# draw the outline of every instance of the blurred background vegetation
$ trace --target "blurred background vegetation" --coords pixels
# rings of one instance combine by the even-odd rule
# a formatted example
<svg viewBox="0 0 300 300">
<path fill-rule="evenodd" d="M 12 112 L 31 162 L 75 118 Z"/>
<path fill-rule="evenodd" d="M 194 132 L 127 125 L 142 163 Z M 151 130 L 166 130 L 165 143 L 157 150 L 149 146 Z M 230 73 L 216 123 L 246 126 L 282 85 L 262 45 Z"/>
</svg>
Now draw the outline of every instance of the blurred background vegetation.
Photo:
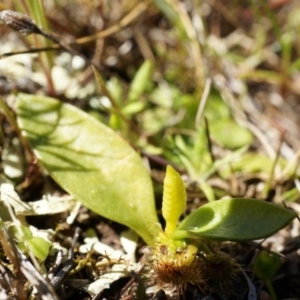
<svg viewBox="0 0 300 300">
<path fill-rule="evenodd" d="M 201 190 L 210 201 L 223 195 L 268 197 L 276 202 L 283 200 L 298 200 L 299 122 L 299 53 L 300 5 L 297 1 L 286 0 L 242 1 L 178 1 L 174 0 L 154 1 L 6 1 L 0 4 L 0 10 L 14 10 L 28 14 L 41 27 L 78 52 L 93 61 L 100 71 L 102 79 L 95 79 L 91 69 L 81 57 L 68 52 L 41 36 L 31 35 L 25 37 L 1 25 L 1 54 L 29 50 L 33 48 L 51 47 L 46 51 L 2 57 L 0 64 L 0 92 L 4 97 L 15 92 L 50 95 L 80 107 L 118 131 L 147 158 L 154 172 L 162 170 L 168 163 L 188 174 L 187 180 Z M 7 170 L 7 152 L 14 151 L 7 146 L 7 133 L 2 125 L 2 145 L 5 149 L 2 167 Z M 5 174 L 22 181 L 23 174 Z"/>
</svg>

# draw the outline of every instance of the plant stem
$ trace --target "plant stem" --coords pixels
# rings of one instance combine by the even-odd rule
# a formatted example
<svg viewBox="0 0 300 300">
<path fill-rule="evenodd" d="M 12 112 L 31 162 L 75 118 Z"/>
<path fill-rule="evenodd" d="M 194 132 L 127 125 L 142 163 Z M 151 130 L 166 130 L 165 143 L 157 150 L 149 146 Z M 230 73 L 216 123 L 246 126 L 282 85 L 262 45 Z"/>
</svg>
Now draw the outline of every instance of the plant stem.
<svg viewBox="0 0 300 300">
<path fill-rule="evenodd" d="M 274 289 L 270 279 L 265 279 L 265 284 L 272 298 L 272 300 L 277 300 L 277 297 Z"/>
</svg>

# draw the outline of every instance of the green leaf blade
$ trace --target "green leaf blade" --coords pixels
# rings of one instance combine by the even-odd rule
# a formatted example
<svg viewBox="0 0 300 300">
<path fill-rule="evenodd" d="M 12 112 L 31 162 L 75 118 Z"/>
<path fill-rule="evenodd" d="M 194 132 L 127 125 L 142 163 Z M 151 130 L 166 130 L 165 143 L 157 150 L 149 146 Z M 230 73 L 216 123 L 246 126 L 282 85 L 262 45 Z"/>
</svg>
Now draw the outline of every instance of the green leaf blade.
<svg viewBox="0 0 300 300">
<path fill-rule="evenodd" d="M 147 243 L 152 244 L 159 230 L 155 207 L 152 184 L 148 172 L 137 154 L 121 137 L 108 127 L 82 111 L 70 105 L 61 103 L 54 99 L 46 97 L 21 94 L 18 98 L 18 122 L 23 134 L 28 140 L 42 164 L 56 181 L 68 192 L 93 211 L 105 217 L 128 226 L 137 232 Z"/>
<path fill-rule="evenodd" d="M 227 199 L 211 202 L 204 205 L 199 208 L 182 221 L 178 228 L 178 232 L 174 232 L 174 238 L 204 238 L 217 240 L 238 241 L 246 241 L 264 238 L 271 235 L 287 225 L 292 220 L 298 215 L 294 212 L 279 206 L 259 200 L 251 199 L 236 198 L 234 199 Z"/>
<path fill-rule="evenodd" d="M 28 240 L 27 243 L 28 246 L 34 255 L 36 257 L 41 261 L 45 261 L 49 253 L 50 249 L 52 245 L 50 242 L 40 237 L 33 237 L 33 238 Z"/>
<path fill-rule="evenodd" d="M 151 78 L 153 70 L 153 62 L 150 60 L 145 60 L 144 62 L 136 73 L 136 74 L 131 85 L 128 95 L 128 101 L 130 102 L 138 100 L 142 95 L 144 93 L 147 86 Z"/>
</svg>

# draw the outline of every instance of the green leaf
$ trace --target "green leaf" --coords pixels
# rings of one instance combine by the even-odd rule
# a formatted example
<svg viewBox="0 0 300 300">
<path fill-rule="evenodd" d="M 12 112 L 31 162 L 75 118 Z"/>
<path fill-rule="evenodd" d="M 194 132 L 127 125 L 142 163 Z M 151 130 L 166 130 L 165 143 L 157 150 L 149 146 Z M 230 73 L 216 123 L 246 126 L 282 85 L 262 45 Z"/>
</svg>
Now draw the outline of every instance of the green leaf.
<svg viewBox="0 0 300 300">
<path fill-rule="evenodd" d="M 239 148 L 252 143 L 253 141 L 253 136 L 249 130 L 240 126 L 233 119 L 229 118 L 225 119 L 216 120 L 210 123 L 210 131 L 212 136 L 220 143 L 225 147 L 230 149 L 234 149 Z"/>
<path fill-rule="evenodd" d="M 248 152 L 236 159 L 231 162 L 231 168 L 232 170 L 241 172 L 246 173 L 252 173 L 265 172 L 269 174 L 271 171 L 274 164 L 274 159 L 272 159 L 266 155 L 261 154 L 252 152 Z M 281 157 L 280 157 L 278 161 L 278 165 L 282 168 L 285 168 L 287 164 L 287 161 Z M 292 170 L 288 173 L 289 175 L 287 176 L 292 176 L 292 175 L 294 171 Z"/>
<path fill-rule="evenodd" d="M 56 100 L 48 97 L 27 95 L 21 94 L 18 98 L 17 108 L 18 122 L 23 134 L 30 143 L 34 150 L 38 159 L 55 180 L 68 192 L 93 211 L 107 218 L 126 225 L 136 231 L 147 243 L 152 244 L 160 230 L 156 213 L 152 185 L 149 174 L 136 152 L 118 135 L 111 129 L 77 108 L 67 104 L 63 104 Z"/>
<path fill-rule="evenodd" d="M 215 121 L 229 119 L 231 115 L 229 106 L 225 103 L 222 97 L 218 91 L 212 87 L 212 88 L 208 96 L 207 103 L 205 107 L 204 114 L 204 116 L 208 119 L 210 127 Z"/>
<path fill-rule="evenodd" d="M 140 112 L 144 109 L 145 109 L 146 103 L 144 102 L 140 102 L 134 101 L 136 102 L 131 102 L 125 105 L 122 109 L 122 113 L 127 116 L 130 116 L 136 114 Z"/>
<path fill-rule="evenodd" d="M 165 230 L 167 234 L 171 234 L 176 228 L 178 220 L 180 216 L 183 212 L 185 208 L 186 202 L 186 193 L 184 184 L 179 173 L 174 170 L 171 166 L 167 166 L 166 177 L 165 175 L 164 184 L 163 198 L 162 209 L 162 214 L 166 222 L 166 228 Z"/>
<path fill-rule="evenodd" d="M 202 206 L 193 212 L 180 223 L 178 230 L 173 235 L 173 239 L 192 238 L 203 238 L 219 240 L 236 241 L 244 241 L 264 238 L 273 234 L 288 224 L 293 219 L 298 215 L 294 212 L 284 208 L 261 200 L 236 198 L 237 199 L 225 199 L 208 203 Z"/>
<path fill-rule="evenodd" d="M 167 127 L 167 123 L 173 115 L 172 113 L 173 112 L 168 109 L 158 107 L 151 110 L 147 110 L 143 113 L 143 117 L 141 123 L 141 127 L 143 128 L 143 132 L 146 136 L 151 135 L 157 134 L 160 131 L 165 127 Z"/>
<path fill-rule="evenodd" d="M 28 227 L 21 225 L 17 226 L 19 227 L 14 226 L 9 228 L 12 235 L 18 241 L 18 245 L 23 251 L 28 252 L 28 250 L 30 250 L 34 256 L 40 260 L 40 261 L 44 261 L 47 257 L 49 253 L 49 251 L 52 245 L 52 243 L 41 237 L 37 236 L 33 236 L 33 235 L 32 231 Z"/>
<path fill-rule="evenodd" d="M 146 60 L 139 69 L 136 73 L 130 88 L 128 96 L 128 100 L 129 102 L 138 100 L 140 96 L 144 93 L 145 89 L 151 78 L 153 68 L 153 64 L 151 60 Z"/>
<path fill-rule="evenodd" d="M 183 25 L 182 19 L 178 12 L 174 9 L 174 5 L 168 1 L 164 0 L 154 0 L 154 3 L 170 21 L 175 25 L 179 32 L 182 39 L 187 39 L 187 35 L 184 24 Z"/>
<path fill-rule="evenodd" d="M 276 274 L 280 266 L 281 262 L 280 256 L 277 254 L 273 252 L 263 251 L 262 250 L 256 258 L 253 267 L 253 271 L 257 277 L 264 279 L 272 279 Z"/>
<path fill-rule="evenodd" d="M 179 134 L 174 137 L 175 147 L 177 148 L 176 155 L 181 161 L 188 173 L 191 179 L 198 182 L 199 177 L 202 177 L 212 166 L 211 157 L 208 150 L 207 141 L 207 137 L 204 128 L 200 128 L 193 136 L 189 137 L 190 136 L 179 135 Z"/>
<path fill-rule="evenodd" d="M 49 253 L 49 251 L 52 245 L 50 242 L 40 237 L 33 237 L 27 241 L 27 244 L 30 249 L 34 255 L 36 257 L 41 261 L 47 260 L 46 259 Z"/>
<path fill-rule="evenodd" d="M 206 182 L 207 181 L 202 180 L 197 181 L 199 182 L 199 186 L 203 192 L 205 196 L 209 202 L 215 201 L 214 191 L 212 187 Z"/>
</svg>

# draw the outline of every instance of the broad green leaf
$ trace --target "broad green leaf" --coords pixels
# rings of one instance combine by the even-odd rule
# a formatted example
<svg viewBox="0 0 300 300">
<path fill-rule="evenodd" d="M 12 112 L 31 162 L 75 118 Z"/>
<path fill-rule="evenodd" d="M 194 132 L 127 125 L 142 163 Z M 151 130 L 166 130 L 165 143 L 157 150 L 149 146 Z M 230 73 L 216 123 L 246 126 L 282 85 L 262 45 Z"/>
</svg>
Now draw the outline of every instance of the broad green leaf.
<svg viewBox="0 0 300 300">
<path fill-rule="evenodd" d="M 152 184 L 148 172 L 137 154 L 121 137 L 108 127 L 82 111 L 72 106 L 47 97 L 20 94 L 18 98 L 18 106 L 17 110 L 18 122 L 24 136 L 32 146 L 38 159 L 55 180 L 68 192 L 93 211 L 107 218 L 126 225 L 136 231 L 147 243 L 152 244 L 159 232 L 158 222 L 155 207 Z"/>
<path fill-rule="evenodd" d="M 165 230 L 167 234 L 171 234 L 176 228 L 178 220 L 180 216 L 183 212 L 185 208 L 186 202 L 186 193 L 184 184 L 179 173 L 178 173 L 170 166 L 167 167 L 166 175 L 164 181 L 163 199 L 162 208 L 162 214 L 166 222 L 166 228 Z"/>
<path fill-rule="evenodd" d="M 261 200 L 237 198 L 235 199 L 224 199 L 208 203 L 202 206 L 193 212 L 180 223 L 178 230 L 174 234 L 174 239 L 189 238 L 203 238 L 219 240 L 238 241 L 244 241 L 264 238 L 271 235 L 285 226 L 298 215 L 294 212 L 284 208 Z"/>
</svg>

